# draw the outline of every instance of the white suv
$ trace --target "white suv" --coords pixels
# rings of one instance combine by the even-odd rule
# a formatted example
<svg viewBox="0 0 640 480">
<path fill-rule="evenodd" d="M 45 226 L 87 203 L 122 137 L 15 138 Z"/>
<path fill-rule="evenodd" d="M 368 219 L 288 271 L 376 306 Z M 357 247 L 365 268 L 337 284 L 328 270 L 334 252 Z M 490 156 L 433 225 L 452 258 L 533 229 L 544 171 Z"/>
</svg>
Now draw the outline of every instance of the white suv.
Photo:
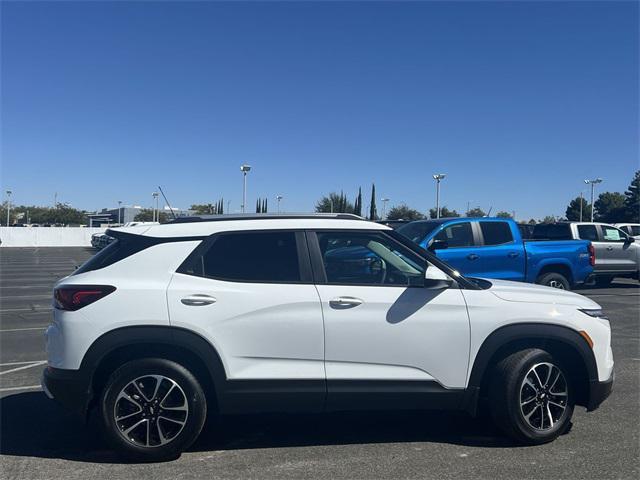
<svg viewBox="0 0 640 480">
<path fill-rule="evenodd" d="M 90 411 L 97 413 L 109 443 L 127 456 L 150 461 L 176 457 L 198 437 L 207 415 L 275 411 L 327 411 L 361 409 L 460 409 L 475 415 L 481 405 L 488 405 L 497 425 L 518 442 L 536 444 L 551 441 L 566 430 L 576 404 L 593 411 L 609 395 L 613 384 L 613 359 L 610 344 L 610 326 L 599 305 L 577 294 L 536 285 L 465 278 L 436 257 L 385 226 L 350 215 L 263 216 L 180 219 L 169 224 L 127 228 L 107 232 L 116 240 L 55 286 L 55 317 L 46 334 L 49 360 L 42 382 L 46 393 L 86 418 Z"/>
</svg>

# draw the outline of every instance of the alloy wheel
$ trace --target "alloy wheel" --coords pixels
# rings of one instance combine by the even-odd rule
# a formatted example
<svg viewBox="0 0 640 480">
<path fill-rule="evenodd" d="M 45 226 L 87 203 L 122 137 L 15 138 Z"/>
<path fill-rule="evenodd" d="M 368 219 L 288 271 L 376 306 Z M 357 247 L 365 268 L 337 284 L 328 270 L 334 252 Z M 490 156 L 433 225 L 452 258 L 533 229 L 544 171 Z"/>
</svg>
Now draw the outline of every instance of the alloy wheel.
<svg viewBox="0 0 640 480">
<path fill-rule="evenodd" d="M 528 371 L 523 380 L 520 389 L 520 409 L 523 416 L 528 425 L 538 431 L 545 431 L 554 427 L 566 411 L 568 399 L 568 386 L 565 376 L 557 366 L 551 363 L 546 362 L 536 364 Z"/>
<path fill-rule="evenodd" d="M 120 434 L 130 442 L 140 447 L 157 447 L 165 445 L 175 439 L 183 429 L 186 424 L 189 412 L 187 398 L 182 388 L 171 378 L 161 375 L 146 375 L 137 378 L 126 385 L 117 396 L 114 407 L 114 419 Z"/>
</svg>

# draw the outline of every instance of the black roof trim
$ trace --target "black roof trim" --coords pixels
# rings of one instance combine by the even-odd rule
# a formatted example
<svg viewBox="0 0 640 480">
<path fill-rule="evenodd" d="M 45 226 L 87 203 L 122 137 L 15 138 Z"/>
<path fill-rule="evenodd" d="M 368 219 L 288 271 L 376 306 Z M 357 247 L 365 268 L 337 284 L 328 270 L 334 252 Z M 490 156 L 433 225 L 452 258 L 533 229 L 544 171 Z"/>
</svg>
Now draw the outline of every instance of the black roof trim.
<svg viewBox="0 0 640 480">
<path fill-rule="evenodd" d="M 166 223 L 168 224 L 205 222 L 224 221 L 247 220 L 292 219 L 314 219 L 318 218 L 352 220 L 365 220 L 364 218 L 354 214 L 346 213 L 320 213 L 318 214 L 243 214 L 221 215 L 204 215 L 185 217 L 179 217 Z"/>
</svg>

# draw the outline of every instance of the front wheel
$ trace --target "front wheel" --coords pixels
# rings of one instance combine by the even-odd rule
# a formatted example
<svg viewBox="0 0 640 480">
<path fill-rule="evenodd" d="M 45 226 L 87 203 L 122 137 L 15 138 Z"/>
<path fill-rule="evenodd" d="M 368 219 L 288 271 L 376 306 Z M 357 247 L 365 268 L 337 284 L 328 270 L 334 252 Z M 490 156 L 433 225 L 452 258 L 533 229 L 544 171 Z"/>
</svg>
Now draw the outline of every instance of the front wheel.
<svg viewBox="0 0 640 480">
<path fill-rule="evenodd" d="M 177 458 L 198 436 L 203 426 L 207 411 L 206 398 L 200 384 L 194 375 L 180 364 L 165 359 L 155 358 L 148 358 L 128 362 L 116 370 L 110 377 L 101 397 L 101 422 L 107 441 L 121 454 L 127 458 L 139 461 L 157 461 Z"/>
<path fill-rule="evenodd" d="M 574 405 L 573 392 L 565 368 L 545 350 L 531 348 L 510 355 L 497 364 L 491 381 L 489 394 L 492 416 L 497 425 L 510 437 L 520 443 L 531 444 L 540 444 L 552 441 L 567 430 L 572 416 Z"/>
<path fill-rule="evenodd" d="M 554 288 L 565 290 L 570 290 L 571 286 L 569 282 L 565 276 L 559 273 L 554 272 L 550 272 L 542 275 L 537 279 L 536 283 Z"/>
</svg>

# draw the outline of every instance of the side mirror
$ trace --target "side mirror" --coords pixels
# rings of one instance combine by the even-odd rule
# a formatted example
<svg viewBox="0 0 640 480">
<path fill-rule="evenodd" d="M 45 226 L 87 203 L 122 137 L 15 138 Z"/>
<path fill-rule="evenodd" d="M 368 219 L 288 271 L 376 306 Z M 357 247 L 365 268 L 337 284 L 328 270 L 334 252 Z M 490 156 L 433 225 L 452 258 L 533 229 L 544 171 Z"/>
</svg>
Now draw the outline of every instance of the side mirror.
<svg viewBox="0 0 640 480">
<path fill-rule="evenodd" d="M 433 252 L 436 250 L 443 249 L 447 249 L 449 244 L 445 241 L 441 240 L 434 240 L 431 244 L 428 249 L 429 251 Z"/>
<path fill-rule="evenodd" d="M 444 272 L 438 268 L 431 265 L 427 267 L 425 273 L 425 282 L 424 284 L 425 288 L 438 289 L 442 289 L 451 287 L 453 283 L 453 279 Z"/>
<path fill-rule="evenodd" d="M 627 236 L 626 241 L 625 239 L 625 243 L 630 244 L 635 242 L 635 238 L 631 236 Z"/>
</svg>

